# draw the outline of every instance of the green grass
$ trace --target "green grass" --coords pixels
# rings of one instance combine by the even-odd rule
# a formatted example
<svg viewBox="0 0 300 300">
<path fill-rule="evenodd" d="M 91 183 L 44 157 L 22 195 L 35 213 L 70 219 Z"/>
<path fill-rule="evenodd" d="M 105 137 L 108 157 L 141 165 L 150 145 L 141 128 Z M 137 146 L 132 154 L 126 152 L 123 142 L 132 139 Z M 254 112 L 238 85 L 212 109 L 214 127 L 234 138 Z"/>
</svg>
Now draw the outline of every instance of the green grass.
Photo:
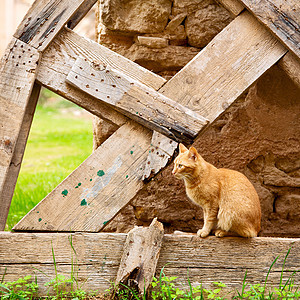
<svg viewBox="0 0 300 300">
<path fill-rule="evenodd" d="M 16 187 L 12 201 L 6 226 L 6 230 L 11 230 L 14 225 L 31 209 L 51 191 L 92 153 L 92 120 L 86 117 L 79 117 L 74 115 L 74 110 L 78 111 L 81 109 L 69 102 L 60 100 L 53 98 L 52 93 L 46 90 L 42 94 L 34 118 L 31 130 L 25 151 L 24 157 Z"/>
</svg>

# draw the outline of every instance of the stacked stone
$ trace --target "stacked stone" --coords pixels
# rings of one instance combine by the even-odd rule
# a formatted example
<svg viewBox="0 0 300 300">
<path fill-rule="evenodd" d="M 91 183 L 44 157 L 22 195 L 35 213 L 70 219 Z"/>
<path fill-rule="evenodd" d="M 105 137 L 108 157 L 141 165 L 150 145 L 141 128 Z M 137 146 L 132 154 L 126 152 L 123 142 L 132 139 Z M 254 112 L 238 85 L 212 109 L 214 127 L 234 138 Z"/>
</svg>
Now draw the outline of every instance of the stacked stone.
<svg viewBox="0 0 300 300">
<path fill-rule="evenodd" d="M 119 0 L 100 0 L 98 10 L 98 42 L 143 66 L 163 76 L 168 79 L 172 76 L 185 65 L 204 47 L 209 43 L 211 39 L 227 25 L 232 19 L 231 15 L 226 9 L 219 5 L 213 0 L 131 0 L 127 1 Z"/>
</svg>

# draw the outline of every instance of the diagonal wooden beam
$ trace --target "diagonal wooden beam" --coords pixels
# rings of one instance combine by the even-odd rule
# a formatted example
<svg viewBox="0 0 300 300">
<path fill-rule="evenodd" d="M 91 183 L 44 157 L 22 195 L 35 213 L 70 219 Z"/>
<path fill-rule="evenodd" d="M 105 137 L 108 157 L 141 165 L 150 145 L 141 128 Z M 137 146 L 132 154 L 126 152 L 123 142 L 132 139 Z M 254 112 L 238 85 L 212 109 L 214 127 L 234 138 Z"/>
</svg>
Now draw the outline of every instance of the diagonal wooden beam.
<svg viewBox="0 0 300 300">
<path fill-rule="evenodd" d="M 40 64 L 40 67 L 37 76 L 37 80 L 40 84 L 84 108 L 90 112 L 106 120 L 121 126 L 127 122 L 127 117 L 117 111 L 108 105 L 85 93 L 67 83 L 66 79 L 74 64 L 78 56 L 82 57 L 90 61 L 101 61 L 109 65 L 114 69 L 156 90 L 160 88 L 166 81 L 166 80 L 120 55 L 99 44 L 88 39 L 80 36 L 70 29 L 64 28 L 57 36 L 43 53 Z"/>
<path fill-rule="evenodd" d="M 19 230 L 99 231 L 128 203 L 144 185 L 143 181 L 145 165 L 151 146 L 152 132 L 145 128 L 131 122 L 122 127 L 113 135 L 85 162 L 67 178 L 35 208 L 13 228 Z M 217 118 L 252 84 L 268 69 L 273 65 L 286 53 L 286 49 L 248 13 L 244 12 L 231 23 L 203 50 L 185 67 L 159 90 L 172 99 L 202 114 L 212 122 Z M 138 151 L 133 150 L 138 146 Z"/>
<path fill-rule="evenodd" d="M 45 49 L 67 22 L 71 20 L 74 15 L 74 25 L 84 16 L 95 2 L 95 0 L 36 0 L 32 5 L 14 34 L 14 37 L 32 46 L 40 51 L 44 51 Z"/>
<path fill-rule="evenodd" d="M 10 204 L 16 178 L 11 178 L 11 171 L 15 163 L 21 163 L 20 159 L 12 159 L 20 156 L 19 152 L 23 153 L 25 147 L 26 141 L 22 142 L 24 136 L 27 136 L 29 131 L 31 122 L 27 120 L 28 114 L 26 113 L 28 105 L 34 108 L 36 106 L 30 102 L 36 102 L 36 96 L 31 97 L 31 95 L 35 80 L 36 72 L 40 55 L 36 49 L 20 41 L 13 38 L 0 62 L 0 155 L 0 230 L 4 229 Z M 28 111 L 33 111 L 30 107 Z M 13 182 L 13 187 L 10 186 Z"/>
<path fill-rule="evenodd" d="M 111 105 L 117 110 L 132 119 L 153 130 L 158 131 L 167 136 L 175 140 L 183 142 L 190 142 L 196 137 L 198 132 L 209 122 L 198 114 L 139 82 L 113 69 L 107 64 L 98 61 L 90 62 L 86 59 L 79 57 L 76 61 L 67 77 L 66 81 L 83 91 L 99 100 Z"/>
<path fill-rule="evenodd" d="M 253 13 L 255 17 L 271 31 L 278 39 L 300 59 L 300 4 L 299 0 L 291 0 L 287 1 L 281 0 L 239 0 L 249 11 Z"/>
</svg>

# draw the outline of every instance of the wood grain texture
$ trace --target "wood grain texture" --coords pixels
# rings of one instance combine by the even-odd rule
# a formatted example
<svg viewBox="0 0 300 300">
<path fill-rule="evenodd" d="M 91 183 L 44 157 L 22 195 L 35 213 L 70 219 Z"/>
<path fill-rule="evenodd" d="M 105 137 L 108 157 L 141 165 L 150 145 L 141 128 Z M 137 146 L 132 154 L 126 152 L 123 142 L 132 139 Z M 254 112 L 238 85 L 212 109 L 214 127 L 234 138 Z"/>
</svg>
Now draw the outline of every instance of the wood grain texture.
<svg viewBox="0 0 300 300">
<path fill-rule="evenodd" d="M 148 179 L 152 177 L 160 171 L 171 159 L 174 153 L 174 152 L 178 145 L 178 143 L 155 131 L 152 136 L 151 145 L 144 170 L 143 179 Z"/>
<path fill-rule="evenodd" d="M 28 102 L 25 112 L 17 139 L 15 147 L 10 164 L 7 171 L 6 179 L 4 182 L 3 188 L 0 193 L 1 205 L 0 222 L 1 226 L 0 230 L 4 230 L 10 206 L 21 165 L 25 149 L 35 110 L 37 102 L 39 97 L 40 91 L 41 86 L 35 83 Z"/>
<path fill-rule="evenodd" d="M 92 8 L 97 1 L 98 0 L 87 0 L 89 1 L 84 1 L 81 6 L 77 9 L 74 15 L 69 19 L 67 23 L 67 27 L 71 29 L 74 29 L 76 26 Z"/>
<path fill-rule="evenodd" d="M 169 96 L 177 90 L 176 97 L 181 104 L 199 113 L 212 122 L 221 114 L 252 84 L 267 70 L 281 58 L 286 52 L 285 48 L 261 25 L 248 12 L 244 12 L 236 18 L 222 31 L 190 62 L 160 90 L 164 95 Z M 180 82 L 185 82 L 185 85 L 181 86 Z"/>
<path fill-rule="evenodd" d="M 32 5 L 14 34 L 15 37 L 24 42 L 41 51 L 44 51 L 45 49 L 63 27 L 78 10 L 83 17 L 91 7 L 86 4 L 92 0 L 36 0 Z"/>
<path fill-rule="evenodd" d="M 82 231 L 97 232 L 103 228 L 135 195 L 144 185 L 142 180 L 143 170 L 150 147 L 151 137 L 151 131 L 132 121 L 130 121 L 121 127 L 59 185 L 34 208 L 17 224 L 15 225 L 14 230 L 70 231 Z"/>
<path fill-rule="evenodd" d="M 21 134 L 25 131 L 27 136 L 30 125 L 25 128 L 21 128 L 27 122 L 25 114 L 28 104 L 35 79 L 36 71 L 39 58 L 39 54 L 36 49 L 13 38 L 0 62 L 0 150 L 0 229 L 4 229 L 11 198 L 11 191 L 6 189 L 12 182 L 10 176 L 10 172 L 11 164 L 20 163 L 19 159 L 11 161 L 13 157 L 16 158 L 20 149 L 15 147 Z"/>
<path fill-rule="evenodd" d="M 142 295 L 147 293 L 156 271 L 157 261 L 158 261 L 164 233 L 163 225 L 155 218 L 152 222 L 149 227 L 136 227 L 129 232 L 124 244 L 123 253 L 115 282 L 117 285 L 121 283 L 133 289 Z"/>
<path fill-rule="evenodd" d="M 281 69 L 285 71 L 286 73 L 295 84 L 300 88 L 300 59 L 297 58 L 293 53 L 289 51 L 278 63 L 278 65 Z"/>
<path fill-rule="evenodd" d="M 89 61 L 86 59 L 78 57 L 70 72 L 67 77 L 66 81 L 96 98 L 111 105 L 116 109 L 130 118 L 153 130 L 158 131 L 167 136 L 177 141 L 186 142 L 191 142 L 202 128 L 207 125 L 208 121 L 196 113 L 165 96 L 118 71 L 114 70 L 108 65 L 102 62 Z"/>
<path fill-rule="evenodd" d="M 284 281 L 290 276 L 293 271 L 300 269 L 299 253 L 300 249 L 300 239 L 280 238 L 254 238 L 250 239 L 238 238 L 217 238 L 212 236 L 204 239 L 189 235 L 175 235 L 165 234 L 163 240 L 156 272 L 157 277 L 162 267 L 167 276 L 178 276 L 176 283 L 188 289 L 187 274 L 194 287 L 202 283 L 204 288 L 214 288 L 213 282 L 221 281 L 227 285 L 229 289 L 236 289 L 241 290 L 242 281 L 247 270 L 247 282 L 252 284 L 259 283 L 263 284 L 270 266 L 276 257 L 281 255 L 271 270 L 268 281 L 268 286 L 279 286 L 282 267 L 285 255 L 291 246 L 291 251 L 286 262 L 283 274 Z M 43 284 L 55 277 L 52 253 L 52 244 L 54 251 L 58 272 L 70 277 L 72 252 L 68 238 L 71 234 L 65 233 L 17 233 L 1 232 L 0 237 L 0 278 L 7 268 L 4 281 L 14 281 L 23 276 L 36 274 L 38 282 L 41 288 L 40 293 L 45 296 L 46 289 Z M 115 281 L 123 252 L 123 248 L 127 235 L 123 234 L 97 233 L 74 233 L 72 237 L 72 242 L 77 254 L 78 278 L 84 289 L 103 291 L 110 287 L 110 282 Z M 298 271 L 294 281 L 299 283 L 300 275 Z M 51 278 L 32 268 L 34 267 L 44 272 Z"/>
<path fill-rule="evenodd" d="M 217 119 L 220 115 L 268 69 L 280 59 L 284 55 L 286 51 L 274 37 L 247 12 L 243 12 L 211 41 L 197 56 L 163 86 L 159 91 L 160 92 L 187 107 L 197 112 L 212 122 Z M 145 169 L 145 177 L 149 176 L 151 170 L 159 170 L 167 164 L 167 159 L 161 159 L 160 156 L 152 157 L 150 152 L 148 160 L 150 165 Z M 167 137 L 162 137 L 157 143 L 168 143 Z"/>
<path fill-rule="evenodd" d="M 239 0 L 217 0 L 217 2 L 218 2 L 235 16 L 238 16 L 244 9 L 244 7 Z"/>
<path fill-rule="evenodd" d="M 94 98 L 66 83 L 66 78 L 78 56 L 85 58 L 91 61 L 101 61 L 128 76 L 156 90 L 160 88 L 167 80 L 139 66 L 131 61 L 99 44 L 88 39 L 80 36 L 70 29 L 64 28 L 52 42 L 49 46 L 43 53 L 38 74 L 37 75 L 37 81 L 44 86 L 98 116 L 119 126 L 121 126 L 129 119 L 108 105 Z"/>
<path fill-rule="evenodd" d="M 297 0 L 291 0 L 287 1 L 281 0 L 240 0 L 246 8 L 254 14 L 256 18 L 270 30 L 281 42 L 299 58 L 300 58 L 300 2 Z"/>
</svg>

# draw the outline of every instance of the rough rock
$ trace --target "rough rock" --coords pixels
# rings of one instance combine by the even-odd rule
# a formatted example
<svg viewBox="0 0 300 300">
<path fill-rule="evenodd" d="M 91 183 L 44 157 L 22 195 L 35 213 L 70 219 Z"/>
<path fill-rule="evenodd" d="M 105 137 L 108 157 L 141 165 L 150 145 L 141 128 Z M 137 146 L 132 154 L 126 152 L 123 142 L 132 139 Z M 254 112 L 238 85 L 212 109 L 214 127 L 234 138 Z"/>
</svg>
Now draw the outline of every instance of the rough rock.
<svg viewBox="0 0 300 300">
<path fill-rule="evenodd" d="M 225 27 L 229 24 L 232 19 L 228 11 L 222 7 L 216 4 L 211 4 L 207 6 L 200 9 L 193 13 L 188 15 L 185 22 L 185 26 L 186 32 L 188 39 L 188 44 L 192 46 L 202 48 L 206 46 L 213 38 L 217 34 Z"/>
<path fill-rule="evenodd" d="M 186 13 L 182 13 L 172 18 L 171 20 L 167 25 L 165 29 L 167 31 L 174 32 L 181 23 L 183 22 L 187 15 Z"/>
<path fill-rule="evenodd" d="M 134 44 L 125 52 L 124 50 L 125 56 L 138 64 L 155 72 L 165 71 L 166 70 L 179 70 L 189 62 L 199 51 L 199 49 L 191 47 L 169 46 L 165 48 L 159 49 L 151 49 L 147 47 Z"/>
<path fill-rule="evenodd" d="M 160 48 L 164 48 L 168 46 L 168 41 L 166 38 L 156 37 L 138 36 L 137 39 L 140 45 L 145 46 L 149 48 L 160 49 Z"/>
<path fill-rule="evenodd" d="M 216 2 L 213 0 L 174 0 L 172 8 L 172 15 L 176 16 L 179 14 L 185 13 L 188 15 L 211 4 L 215 4 Z"/>
<path fill-rule="evenodd" d="M 137 33 L 154 33 L 163 31 L 168 21 L 169 16 L 171 12 L 171 0 L 145 0 L 141 1 L 137 0 L 130 0 L 126 1 L 118 0 L 100 0 L 100 20 L 108 29 L 117 31 Z"/>
</svg>

